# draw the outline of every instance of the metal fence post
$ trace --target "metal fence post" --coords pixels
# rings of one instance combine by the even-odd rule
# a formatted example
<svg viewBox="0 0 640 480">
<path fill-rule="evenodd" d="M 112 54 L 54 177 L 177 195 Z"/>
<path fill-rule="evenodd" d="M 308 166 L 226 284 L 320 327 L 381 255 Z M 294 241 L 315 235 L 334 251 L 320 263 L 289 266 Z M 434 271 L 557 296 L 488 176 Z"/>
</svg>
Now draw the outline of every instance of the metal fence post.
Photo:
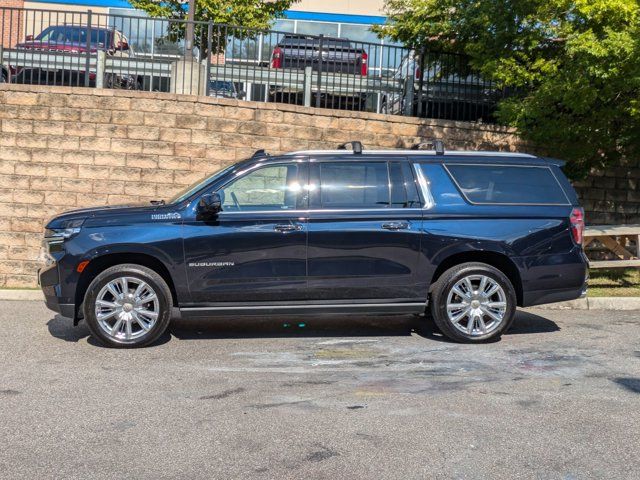
<svg viewBox="0 0 640 480">
<path fill-rule="evenodd" d="M 212 44 L 213 45 L 212 39 L 213 29 L 213 24 L 211 20 L 208 22 L 207 35 L 207 55 L 206 64 L 205 83 L 205 95 L 208 96 L 210 95 L 210 90 L 211 84 L 210 80 L 211 70 Z"/>
<path fill-rule="evenodd" d="M 304 70 L 304 79 L 303 83 L 304 87 L 304 94 L 303 98 L 305 107 L 311 107 L 311 100 L 312 78 L 312 66 L 306 66 Z"/>
<path fill-rule="evenodd" d="M 0 75 L 2 75 L 2 67 L 4 67 L 3 50 L 3 45 L 0 41 Z M 9 71 L 7 68 L 7 76 L 10 77 Z M 0 78 L 0 83 L 3 83 L 3 78 Z M 9 80 L 9 78 L 7 78 L 7 83 Z"/>
<path fill-rule="evenodd" d="M 317 82 L 316 105 L 317 109 L 321 107 L 321 97 L 322 77 L 323 57 L 322 53 L 323 45 L 323 37 L 325 37 L 321 34 L 319 35 L 318 50 L 318 65 Z"/>
<path fill-rule="evenodd" d="M 88 10 L 87 15 L 87 30 L 86 53 L 85 67 L 84 82 L 84 86 L 89 88 L 90 84 L 90 72 L 91 50 L 91 44 L 92 22 L 92 10 Z"/>
<path fill-rule="evenodd" d="M 98 50 L 97 53 L 96 78 L 96 88 L 104 88 L 104 84 L 106 65 L 106 52 L 102 50 Z"/>
<path fill-rule="evenodd" d="M 402 113 L 406 116 L 412 116 L 413 111 L 414 97 L 414 74 L 410 72 L 405 80 L 404 112 Z"/>
<path fill-rule="evenodd" d="M 418 81 L 417 111 L 417 117 L 422 117 L 424 112 L 423 111 L 423 95 L 424 77 L 425 63 L 426 49 L 423 47 L 421 50 L 419 60 L 419 69 L 420 75 Z M 414 70 L 414 76 L 415 74 L 415 68 Z"/>
</svg>

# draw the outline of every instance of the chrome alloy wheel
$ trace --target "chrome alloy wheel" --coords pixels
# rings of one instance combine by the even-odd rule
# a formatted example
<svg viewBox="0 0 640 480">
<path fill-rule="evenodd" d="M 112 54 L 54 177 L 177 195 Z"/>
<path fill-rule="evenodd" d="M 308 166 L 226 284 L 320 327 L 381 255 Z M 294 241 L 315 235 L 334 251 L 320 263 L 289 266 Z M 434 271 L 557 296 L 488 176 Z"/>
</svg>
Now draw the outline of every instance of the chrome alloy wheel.
<svg viewBox="0 0 640 480">
<path fill-rule="evenodd" d="M 446 308 L 449 321 L 461 332 L 470 336 L 479 336 L 487 334 L 498 328 L 503 321 L 507 308 L 506 295 L 502 287 L 493 279 L 484 275 L 471 275 L 463 278 L 456 283 L 448 294 Z"/>
<path fill-rule="evenodd" d="M 116 341 L 125 341 L 134 340 L 144 335 L 154 327 L 159 315 L 159 302 L 156 293 L 151 286 L 142 280 L 134 277 L 120 277 L 110 281 L 101 289 L 96 298 L 95 307 L 95 313 L 98 325 L 108 335 Z"/>
</svg>

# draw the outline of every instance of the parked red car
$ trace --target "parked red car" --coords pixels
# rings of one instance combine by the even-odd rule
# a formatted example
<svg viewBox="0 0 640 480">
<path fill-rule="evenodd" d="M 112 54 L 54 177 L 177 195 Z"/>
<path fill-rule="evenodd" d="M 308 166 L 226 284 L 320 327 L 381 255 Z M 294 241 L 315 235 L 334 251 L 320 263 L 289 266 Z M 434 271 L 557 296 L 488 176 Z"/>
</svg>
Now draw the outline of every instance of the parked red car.
<svg viewBox="0 0 640 480">
<path fill-rule="evenodd" d="M 133 57 L 134 53 L 125 36 L 120 32 L 114 29 L 82 26 L 76 25 L 57 25 L 48 27 L 35 37 L 28 35 L 24 41 L 16 46 L 16 49 L 79 54 L 89 53 L 94 54 L 101 49 L 109 56 L 117 56 L 126 58 Z M 81 86 L 85 84 L 85 72 L 81 68 L 65 69 L 53 64 L 44 68 L 28 65 L 28 58 L 23 65 L 12 66 L 13 82 L 20 83 L 54 85 L 77 85 Z M 107 74 L 105 78 L 105 86 L 113 88 L 142 89 L 142 77 L 125 74 Z M 89 86 L 95 86 L 96 71 L 89 71 Z"/>
</svg>

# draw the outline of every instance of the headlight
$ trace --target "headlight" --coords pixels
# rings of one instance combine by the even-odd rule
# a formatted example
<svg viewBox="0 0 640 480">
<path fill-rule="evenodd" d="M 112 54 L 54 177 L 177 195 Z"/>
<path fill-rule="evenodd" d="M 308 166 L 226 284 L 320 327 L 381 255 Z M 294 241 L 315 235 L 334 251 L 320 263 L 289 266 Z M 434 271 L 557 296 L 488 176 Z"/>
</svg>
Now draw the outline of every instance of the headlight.
<svg viewBox="0 0 640 480">
<path fill-rule="evenodd" d="M 63 223 L 60 228 L 49 228 L 45 229 L 44 239 L 42 244 L 43 248 L 43 255 L 46 262 L 49 263 L 55 261 L 52 254 L 62 251 L 64 242 L 80 232 L 84 219 L 71 220 Z"/>
<path fill-rule="evenodd" d="M 78 219 L 65 222 L 60 228 L 49 228 L 45 229 L 45 240 L 48 240 L 50 242 L 63 241 L 66 239 L 70 238 L 80 232 L 82 224 L 84 223 L 84 219 Z"/>
</svg>

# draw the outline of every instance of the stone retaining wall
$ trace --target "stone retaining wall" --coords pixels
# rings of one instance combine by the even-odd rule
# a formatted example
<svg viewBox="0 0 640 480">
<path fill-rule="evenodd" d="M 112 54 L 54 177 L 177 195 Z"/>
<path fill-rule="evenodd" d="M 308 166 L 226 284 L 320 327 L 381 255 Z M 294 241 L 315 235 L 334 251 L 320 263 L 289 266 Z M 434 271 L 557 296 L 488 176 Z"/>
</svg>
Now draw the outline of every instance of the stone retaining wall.
<svg viewBox="0 0 640 480">
<path fill-rule="evenodd" d="M 287 105 L 144 92 L 13 85 L 0 85 L 0 287 L 34 287 L 44 221 L 62 211 L 80 207 L 140 202 L 169 197 L 175 192 L 230 163 L 249 156 L 258 148 L 277 153 L 295 150 L 333 148 L 339 143 L 358 139 L 368 148 L 403 148 L 434 137 L 445 138 L 447 148 L 516 150 L 524 148 L 512 130 L 495 126 L 309 108 Z"/>
</svg>

